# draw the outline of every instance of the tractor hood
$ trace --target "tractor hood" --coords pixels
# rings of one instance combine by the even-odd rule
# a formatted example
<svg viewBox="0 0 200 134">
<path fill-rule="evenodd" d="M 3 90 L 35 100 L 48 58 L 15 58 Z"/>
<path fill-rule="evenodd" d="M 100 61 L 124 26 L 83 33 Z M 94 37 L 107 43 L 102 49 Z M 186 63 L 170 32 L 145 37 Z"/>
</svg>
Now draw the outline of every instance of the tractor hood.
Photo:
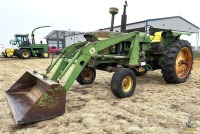
<svg viewBox="0 0 200 134">
<path fill-rule="evenodd" d="M 94 42 L 95 41 L 99 41 L 115 37 L 124 34 L 120 32 L 105 31 L 96 31 L 94 32 L 86 32 L 84 35 L 84 36 L 86 39 L 86 41 Z"/>
</svg>

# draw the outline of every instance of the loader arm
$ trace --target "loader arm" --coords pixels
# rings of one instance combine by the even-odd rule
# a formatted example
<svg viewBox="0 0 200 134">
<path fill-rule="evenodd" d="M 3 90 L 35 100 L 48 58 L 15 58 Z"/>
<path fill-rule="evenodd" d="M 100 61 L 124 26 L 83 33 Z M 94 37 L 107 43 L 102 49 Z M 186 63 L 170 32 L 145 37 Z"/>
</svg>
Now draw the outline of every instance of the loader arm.
<svg viewBox="0 0 200 134">
<path fill-rule="evenodd" d="M 133 40 L 133 37 L 136 36 L 136 33 L 131 33 L 125 34 L 101 41 L 91 42 L 86 42 L 75 44 L 72 45 L 64 49 L 57 58 L 47 70 L 47 72 L 51 72 L 49 71 L 55 66 L 57 62 L 61 59 L 61 61 L 59 65 L 53 75 L 51 79 L 51 80 L 55 81 L 59 81 L 69 70 L 72 66 L 73 65 L 74 65 L 73 68 L 68 76 L 64 85 L 64 89 L 67 91 L 68 91 L 73 83 L 76 79 L 80 73 L 90 60 L 92 58 L 96 56 L 97 56 L 98 52 L 113 45 L 129 39 Z M 70 58 L 71 55 L 74 55 L 73 58 Z M 66 57 L 64 58 L 60 58 L 64 56 Z M 78 47 L 78 51 L 77 49 Z"/>
</svg>

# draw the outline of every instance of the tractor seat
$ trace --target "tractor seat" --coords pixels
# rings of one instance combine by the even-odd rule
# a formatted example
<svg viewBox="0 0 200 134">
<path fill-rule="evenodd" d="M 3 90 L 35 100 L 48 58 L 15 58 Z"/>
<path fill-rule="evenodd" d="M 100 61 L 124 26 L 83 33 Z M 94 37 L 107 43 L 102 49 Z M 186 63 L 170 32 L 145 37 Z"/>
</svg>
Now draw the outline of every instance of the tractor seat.
<svg viewBox="0 0 200 134">
<path fill-rule="evenodd" d="M 157 32 L 153 35 L 155 36 L 150 36 L 150 39 L 151 43 L 156 43 L 161 42 L 162 38 L 161 36 L 162 32 Z"/>
</svg>

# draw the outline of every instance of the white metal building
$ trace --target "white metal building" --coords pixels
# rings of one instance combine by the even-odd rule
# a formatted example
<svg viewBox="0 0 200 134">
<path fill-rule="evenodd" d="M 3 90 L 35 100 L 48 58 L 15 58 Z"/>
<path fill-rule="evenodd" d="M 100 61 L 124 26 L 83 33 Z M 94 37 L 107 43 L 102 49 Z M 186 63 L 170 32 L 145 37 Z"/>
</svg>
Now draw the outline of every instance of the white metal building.
<svg viewBox="0 0 200 134">
<path fill-rule="evenodd" d="M 74 43 L 85 41 L 85 38 L 83 36 L 84 33 L 83 32 L 75 31 L 68 31 L 58 30 L 54 30 L 52 31 L 48 34 L 48 35 L 44 37 L 47 41 L 48 46 L 54 46 L 58 48 L 63 48 L 70 45 Z"/>
<path fill-rule="evenodd" d="M 65 46 L 69 46 L 70 45 L 78 42 L 82 42 L 86 40 L 85 39 L 83 35 L 85 34 L 82 33 L 78 33 L 80 34 L 76 34 L 70 35 L 65 37 Z"/>
</svg>

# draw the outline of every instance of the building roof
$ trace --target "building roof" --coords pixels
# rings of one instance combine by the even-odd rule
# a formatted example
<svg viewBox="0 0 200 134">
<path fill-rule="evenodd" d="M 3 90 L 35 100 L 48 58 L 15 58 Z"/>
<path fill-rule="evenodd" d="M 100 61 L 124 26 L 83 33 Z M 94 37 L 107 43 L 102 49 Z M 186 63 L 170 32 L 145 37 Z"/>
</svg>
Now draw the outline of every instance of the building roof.
<svg viewBox="0 0 200 134">
<path fill-rule="evenodd" d="M 58 30 L 55 30 L 51 31 L 48 35 L 43 38 L 48 39 L 57 39 L 57 33 L 59 38 L 59 39 L 63 39 L 63 37 L 65 37 L 69 36 L 82 34 L 84 32 L 76 31 L 70 31 Z"/>
<path fill-rule="evenodd" d="M 128 31 L 135 30 L 144 31 L 146 25 L 149 25 L 153 27 L 158 30 L 171 30 L 182 31 L 186 32 L 199 33 L 199 27 L 197 26 L 185 19 L 180 16 L 174 16 L 170 17 L 158 18 L 153 19 L 149 19 L 142 21 L 127 24 L 126 28 L 127 30 Z M 116 26 L 115 26 L 113 30 L 116 31 L 120 31 L 120 25 Z M 108 30 L 110 29 L 109 27 L 107 28 L 99 29 L 102 30 Z"/>
</svg>

